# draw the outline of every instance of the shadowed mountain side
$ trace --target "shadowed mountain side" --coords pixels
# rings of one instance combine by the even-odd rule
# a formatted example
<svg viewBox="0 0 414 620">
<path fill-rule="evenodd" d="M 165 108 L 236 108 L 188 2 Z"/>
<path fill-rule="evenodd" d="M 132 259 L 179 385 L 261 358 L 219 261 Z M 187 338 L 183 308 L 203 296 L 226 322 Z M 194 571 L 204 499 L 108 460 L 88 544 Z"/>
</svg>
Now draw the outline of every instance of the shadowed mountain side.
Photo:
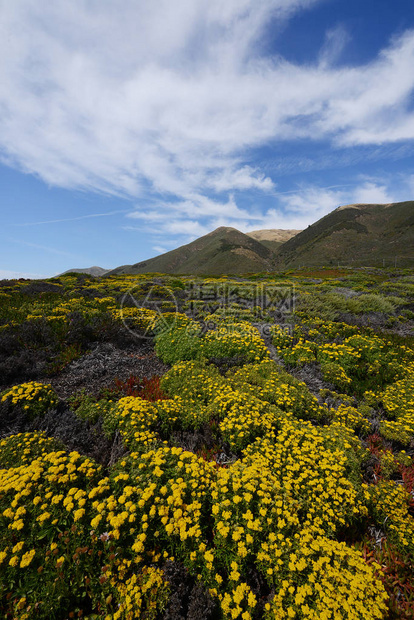
<svg viewBox="0 0 414 620">
<path fill-rule="evenodd" d="M 389 204 L 358 204 L 339 207 L 290 239 L 280 247 L 277 253 L 277 262 L 279 267 L 295 267 L 301 265 L 326 265 L 338 262 L 349 264 L 362 262 L 369 264 L 373 261 L 393 261 L 397 258 L 414 261 L 414 201 Z"/>
<path fill-rule="evenodd" d="M 156 257 L 131 265 L 120 266 L 105 275 L 152 273 L 196 274 L 205 275 L 236 274 L 264 271 L 269 271 L 273 269 L 275 256 L 273 252 L 259 241 L 231 227 L 220 227 L 190 243 Z"/>
</svg>

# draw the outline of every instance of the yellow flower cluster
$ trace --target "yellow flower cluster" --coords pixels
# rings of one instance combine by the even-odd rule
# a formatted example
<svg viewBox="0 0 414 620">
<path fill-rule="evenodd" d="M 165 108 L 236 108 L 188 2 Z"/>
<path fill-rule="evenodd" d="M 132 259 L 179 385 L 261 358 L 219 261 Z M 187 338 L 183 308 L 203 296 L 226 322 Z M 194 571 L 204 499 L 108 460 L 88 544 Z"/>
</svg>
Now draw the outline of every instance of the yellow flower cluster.
<svg viewBox="0 0 414 620">
<path fill-rule="evenodd" d="M 219 324 L 217 329 L 208 332 L 201 341 L 200 346 L 200 355 L 207 358 L 216 357 L 236 357 L 240 356 L 249 361 L 258 361 L 269 357 L 269 352 L 263 341 L 257 328 L 253 327 L 250 323 L 242 322 L 237 323 L 229 323 Z"/>
<path fill-rule="evenodd" d="M 242 582 L 236 585 L 232 593 L 218 594 L 222 611 L 225 618 L 247 620 L 251 620 L 254 609 L 257 604 L 257 599 L 248 584 Z M 211 593 L 215 594 L 215 590 Z"/>
<path fill-rule="evenodd" d="M 64 298 L 50 302 L 29 300 L 16 314 L 17 319 L 47 315 L 58 322 L 74 311 L 97 316 L 104 312 L 155 334 L 157 353 L 178 362 L 163 378 L 162 387 L 170 397 L 154 403 L 131 397 L 95 409 L 112 430 L 118 429 L 130 453 L 111 467 L 107 478 L 96 464 L 74 452 L 68 454 L 41 433 L 20 435 L 0 441 L 0 500 L 0 594 L 7 616 L 28 620 L 35 610 L 41 619 L 70 602 L 72 614 L 78 613 L 84 597 L 92 615 L 121 620 L 138 617 L 154 619 L 162 615 L 170 592 L 162 569 L 167 561 L 177 561 L 215 597 L 222 620 L 264 618 L 373 620 L 387 617 L 386 600 L 379 565 L 366 563 L 358 551 L 336 539 L 367 525 L 370 518 L 404 554 L 413 554 L 414 525 L 411 496 L 401 483 L 380 481 L 377 485 L 362 485 L 362 462 L 367 453 L 357 435 L 370 432 L 369 407 L 383 403 L 388 419 L 381 422 L 382 435 L 409 442 L 414 434 L 414 391 L 410 363 L 413 351 L 393 346 L 373 334 L 361 336 L 354 325 L 305 318 L 292 332 L 273 325 L 273 342 L 289 364 L 319 363 L 325 379 L 344 388 L 353 397 L 329 392 L 324 404 L 307 387 L 271 360 L 258 330 L 239 318 L 252 319 L 256 311 L 235 303 L 227 311 L 204 317 L 216 326 L 203 337 L 200 324 L 179 313 L 130 308 L 116 309 L 115 298 L 132 287 L 144 297 L 153 276 L 111 277 L 101 281 L 88 280 L 83 289 L 98 289 L 101 297 L 89 301 L 80 296 L 78 278 L 62 277 Z M 160 440 L 168 438 L 171 444 L 181 431 L 200 429 L 214 437 L 214 450 L 226 450 L 225 440 L 235 454 L 222 467 Z M 1 400 L 26 406 L 37 401 L 36 390 L 49 388 L 35 382 L 16 387 L 1 395 Z M 385 449 L 380 452 L 381 475 L 390 477 L 410 460 Z M 214 363 L 235 357 L 234 363 L 251 362 L 221 375 Z M 249 287 L 224 278 L 210 282 L 238 287 L 248 300 Z M 158 282 L 175 285 L 168 275 Z M 356 403 L 361 393 L 365 393 L 365 403 Z M 162 294 L 166 289 L 161 285 L 152 292 Z M 174 283 L 182 290 L 185 278 Z"/>
<path fill-rule="evenodd" d="M 271 533 L 261 547 L 258 557 L 261 568 L 271 586 L 275 587 L 276 593 L 270 603 L 266 604 L 265 618 L 270 620 L 279 619 L 327 620 L 331 618 L 355 618 L 369 620 L 383 618 L 387 610 L 386 602 L 388 598 L 383 586 L 376 576 L 375 571 L 379 571 L 380 565 L 368 566 L 360 555 L 344 543 L 340 543 L 321 536 L 315 536 L 313 531 L 305 528 L 289 538 Z"/>
<path fill-rule="evenodd" d="M 228 441 L 232 450 L 239 450 L 245 447 L 258 437 L 266 434 L 277 427 L 277 423 L 281 416 L 281 412 L 275 407 L 251 395 L 236 391 L 227 390 L 226 392 L 219 395 L 211 401 L 210 406 L 211 410 L 215 412 L 221 420 L 219 425 L 220 431 L 224 439 Z"/>
<path fill-rule="evenodd" d="M 77 312 L 90 315 L 97 314 L 106 310 L 113 311 L 115 308 L 115 302 L 112 297 L 98 298 L 88 300 L 83 297 L 78 297 L 61 302 L 50 310 L 47 317 L 54 318 L 66 318 L 67 315 L 72 312 Z"/>
<path fill-rule="evenodd" d="M 199 547 L 203 534 L 206 505 L 216 470 L 213 465 L 180 448 L 163 446 L 155 450 L 150 450 L 142 454 L 134 452 L 118 465 L 112 475 L 114 492 L 107 498 L 94 501 L 92 505 L 96 515 L 91 522 L 92 527 L 106 528 L 109 534 L 117 540 L 121 537 L 131 537 L 131 548 L 134 553 L 135 562 L 141 562 L 151 550 L 155 539 L 166 542 L 169 547 L 184 545 L 192 552 L 203 555 Z"/>
<path fill-rule="evenodd" d="M 283 350 L 288 348 L 292 345 L 294 341 L 294 337 L 290 334 L 288 330 L 279 325 L 273 325 L 272 328 L 273 343 L 279 350 Z"/>
<path fill-rule="evenodd" d="M 143 329 L 147 329 L 152 326 L 157 316 L 156 312 L 150 309 L 145 308 L 129 307 L 125 306 L 119 309 L 114 309 L 112 312 L 112 316 L 117 320 L 121 321 L 127 319 L 131 319 L 134 326 L 139 327 Z"/>
<path fill-rule="evenodd" d="M 207 403 L 220 391 L 226 388 L 227 382 L 225 378 L 221 377 L 217 369 L 213 365 L 208 366 L 199 361 L 185 361 L 176 363 L 164 376 L 161 381 L 161 386 L 168 394 L 181 396 L 186 399 Z"/>
<path fill-rule="evenodd" d="M 303 527 L 310 528 L 317 534 L 331 534 L 360 515 L 365 515 L 367 511 L 359 491 L 350 481 L 347 474 L 348 458 L 345 450 L 325 447 L 328 442 L 324 433 L 309 423 L 286 419 L 281 422 L 281 429 L 275 439 L 269 438 L 259 439 L 243 451 L 248 463 L 261 455 L 266 459 L 270 468 L 277 473 L 278 479 L 283 489 L 301 504 L 300 521 Z"/>
<path fill-rule="evenodd" d="M 391 451 L 384 448 L 377 454 L 380 463 L 380 467 L 381 477 L 384 479 L 389 479 L 396 475 L 402 466 L 408 466 L 412 465 L 413 461 L 411 457 L 403 451 L 399 452 L 395 454 Z"/>
<path fill-rule="evenodd" d="M 147 620 L 155 620 L 159 611 L 161 611 L 168 598 L 169 590 L 168 582 L 164 580 L 162 570 L 149 566 L 142 569 L 138 574 L 136 573 L 124 581 L 118 580 L 114 580 L 114 584 L 121 602 L 118 609 L 112 616 L 112 620 L 131 620 L 134 618 L 144 618 Z"/>
<path fill-rule="evenodd" d="M 30 415 L 34 415 L 44 413 L 49 409 L 57 405 L 58 398 L 51 385 L 33 381 L 17 385 L 2 393 L 1 398 L 1 402 L 7 401 L 13 406 L 18 405 L 22 406 Z"/>
<path fill-rule="evenodd" d="M 237 461 L 227 469 L 220 469 L 212 493 L 214 503 L 212 510 L 215 522 L 216 535 L 214 540 L 216 552 L 226 556 L 226 563 L 229 564 L 231 559 L 241 566 L 246 566 L 253 561 L 257 550 L 264 535 L 273 530 L 281 531 L 287 537 L 299 524 L 298 513 L 299 503 L 294 499 L 290 489 L 282 486 L 277 471 L 272 468 L 272 463 L 264 456 L 255 456 L 244 461 Z M 229 580 L 238 581 L 235 576 L 233 569 Z"/>
<path fill-rule="evenodd" d="M 238 389 L 254 395 L 262 400 L 275 405 L 287 413 L 303 419 L 318 419 L 329 416 L 326 408 L 319 405 L 318 399 L 310 393 L 305 383 L 298 381 L 279 367 L 271 360 L 263 360 L 259 363 L 246 365 L 232 374 L 228 375 L 229 383 Z"/>
<path fill-rule="evenodd" d="M 190 332 L 193 328 L 196 334 L 198 331 L 198 325 L 185 314 L 177 312 L 164 312 L 161 314 L 155 314 L 150 324 L 150 326 L 155 333 L 164 331 L 167 327 L 177 329 L 186 329 Z"/>
<path fill-rule="evenodd" d="M 385 529 L 388 535 L 393 542 L 405 552 L 410 554 L 412 559 L 414 559 L 414 518 L 410 507 L 412 499 L 409 492 L 401 485 L 393 481 L 379 481 L 377 485 L 368 487 L 372 502 L 371 510 L 378 524 Z"/>
<path fill-rule="evenodd" d="M 49 576 L 45 586 L 50 587 L 49 595 L 53 597 L 54 588 L 53 584 L 58 575 L 62 563 L 79 545 L 76 539 L 58 537 L 58 533 L 70 528 L 82 527 L 87 522 L 88 512 L 91 508 L 88 493 L 93 490 L 94 496 L 108 491 L 108 479 L 100 477 L 100 468 L 91 461 L 75 452 L 54 451 L 46 452 L 48 446 L 45 441 L 43 454 L 24 464 L 0 470 L 0 556 L 2 561 L 8 568 L 8 578 L 0 582 L 0 596 L 6 596 L 11 583 L 22 583 L 20 590 L 27 592 L 27 606 L 39 603 L 37 591 L 24 585 L 26 577 L 20 572 L 30 567 L 30 571 L 47 572 Z M 20 436 L 21 450 L 25 453 L 26 437 Z M 67 585 L 62 580 L 62 588 L 70 592 L 71 584 L 69 579 Z M 6 449 L 5 442 L 12 442 L 16 438 L 12 437 L 2 442 L 2 447 Z M 59 541 L 52 543 L 52 547 L 47 546 L 55 539 Z M 52 605 L 59 603 L 56 599 Z"/>
<path fill-rule="evenodd" d="M 162 429 L 170 431 L 176 428 L 183 429 L 196 429 L 200 427 L 211 418 L 211 412 L 204 404 L 189 398 L 183 398 L 179 396 L 174 396 L 174 398 L 160 401 L 155 404 L 159 416 L 161 421 Z"/>
<path fill-rule="evenodd" d="M 396 382 L 387 387 L 383 393 L 381 398 L 385 409 L 389 416 L 395 420 L 385 420 L 381 421 L 380 426 L 381 434 L 388 439 L 395 439 L 406 445 L 408 445 L 414 435 L 414 380 L 411 374 L 409 377 Z"/>
<path fill-rule="evenodd" d="M 133 449 L 137 450 L 139 445 L 144 449 L 157 440 L 157 436 L 150 430 L 155 424 L 158 418 L 157 410 L 155 406 L 151 403 L 138 397 L 124 397 L 119 400 L 117 406 L 113 411 L 111 415 L 116 418 L 120 432 L 123 437 L 126 444 Z"/>
<path fill-rule="evenodd" d="M 316 345 L 309 341 L 304 340 L 303 338 L 299 338 L 298 342 L 291 347 L 282 349 L 281 352 L 285 361 L 290 364 L 297 365 L 302 365 L 306 363 L 311 363 L 316 361 Z M 280 338 L 275 341 L 280 343 Z"/>
<path fill-rule="evenodd" d="M 355 363 L 360 357 L 360 353 L 353 347 L 346 343 L 346 340 L 344 344 L 332 343 L 327 343 L 320 346 L 318 350 L 318 360 L 321 362 L 333 362 L 345 367 Z"/>
<path fill-rule="evenodd" d="M 352 383 L 352 379 L 348 375 L 340 364 L 336 362 L 325 361 L 321 364 L 321 368 L 323 376 L 325 381 L 343 389 L 347 388 Z"/>
<path fill-rule="evenodd" d="M 346 404 L 341 404 L 336 410 L 332 410 L 334 420 L 340 424 L 342 424 L 347 427 L 356 430 L 366 433 L 370 431 L 371 425 L 361 412 L 356 408 Z"/>
<path fill-rule="evenodd" d="M 10 436 L 0 441 L 0 467 L 14 467 L 31 463 L 33 460 L 57 449 L 58 443 L 55 439 L 47 437 L 44 432 L 28 432 Z"/>
</svg>

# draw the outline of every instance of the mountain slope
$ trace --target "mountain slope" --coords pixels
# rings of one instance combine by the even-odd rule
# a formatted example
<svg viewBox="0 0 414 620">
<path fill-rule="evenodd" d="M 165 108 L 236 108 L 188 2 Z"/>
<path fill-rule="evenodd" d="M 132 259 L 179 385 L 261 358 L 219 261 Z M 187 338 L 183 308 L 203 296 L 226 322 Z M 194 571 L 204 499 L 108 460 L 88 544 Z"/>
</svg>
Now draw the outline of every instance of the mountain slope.
<svg viewBox="0 0 414 620">
<path fill-rule="evenodd" d="M 197 240 L 161 255 L 135 264 L 122 266 L 110 271 L 105 275 L 149 273 L 199 274 L 206 275 L 237 274 L 272 270 L 274 263 L 274 255 L 272 251 L 255 239 L 233 228 L 227 227 L 220 227 Z"/>
<path fill-rule="evenodd" d="M 97 266 L 93 266 L 89 268 L 76 268 L 70 269 L 58 275 L 64 275 L 68 273 L 83 273 L 97 277 L 102 276 L 108 272 L 109 270 L 101 268 L 102 267 Z"/>
<path fill-rule="evenodd" d="M 296 267 L 300 265 L 326 265 L 338 262 L 345 264 L 362 264 L 371 265 L 382 261 L 391 262 L 397 260 L 414 263 L 414 201 L 386 204 L 356 204 L 339 207 L 290 239 L 280 247 L 277 253 L 278 266 Z"/>
<path fill-rule="evenodd" d="M 245 234 L 255 239 L 267 247 L 272 251 L 277 251 L 283 243 L 287 242 L 291 238 L 297 234 L 301 232 L 301 230 L 285 229 L 262 229 L 248 232 Z"/>
</svg>

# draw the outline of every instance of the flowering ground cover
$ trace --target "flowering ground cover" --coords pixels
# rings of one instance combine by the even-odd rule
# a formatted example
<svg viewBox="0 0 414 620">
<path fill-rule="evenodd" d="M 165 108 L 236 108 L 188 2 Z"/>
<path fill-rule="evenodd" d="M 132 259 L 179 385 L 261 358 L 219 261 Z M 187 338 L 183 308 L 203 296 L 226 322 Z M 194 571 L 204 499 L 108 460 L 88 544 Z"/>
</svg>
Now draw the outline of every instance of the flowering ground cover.
<svg viewBox="0 0 414 620">
<path fill-rule="evenodd" d="M 71 274 L 45 282 L 0 281 L 0 609 L 4 618 L 17 620 L 82 618 L 167 620 L 376 619 L 414 618 L 414 275 L 408 271 L 320 270 L 314 273 L 305 271 L 240 278 L 199 278 L 152 275 L 97 278 Z"/>
</svg>

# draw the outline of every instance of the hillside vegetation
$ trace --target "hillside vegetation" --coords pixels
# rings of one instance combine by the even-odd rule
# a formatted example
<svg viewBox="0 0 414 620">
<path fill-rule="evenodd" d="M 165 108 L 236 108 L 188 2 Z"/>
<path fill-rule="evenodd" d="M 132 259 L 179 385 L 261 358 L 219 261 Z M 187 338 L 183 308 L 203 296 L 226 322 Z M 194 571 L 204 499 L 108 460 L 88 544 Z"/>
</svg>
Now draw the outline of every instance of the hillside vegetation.
<svg viewBox="0 0 414 620">
<path fill-rule="evenodd" d="M 291 267 L 336 264 L 373 266 L 390 265 L 412 266 L 414 262 L 414 201 L 389 204 L 373 204 L 351 205 L 338 208 L 289 240 L 280 247 L 278 253 L 278 264 Z"/>
<path fill-rule="evenodd" d="M 183 274 L 201 274 L 216 275 L 224 273 L 242 274 L 248 272 L 270 271 L 273 267 L 273 252 L 255 239 L 233 228 L 227 227 L 220 227 L 214 231 L 188 244 L 154 258 L 136 264 L 119 267 L 109 273 L 109 275 L 128 274 L 135 274 L 153 272 Z"/>
<path fill-rule="evenodd" d="M 75 273 L 45 281 L 3 280 L 0 284 L 0 605 L 3 618 L 54 620 L 73 618 L 125 620 L 273 620 L 280 619 L 393 620 L 414 617 L 414 276 L 413 270 L 311 269 L 239 278 L 159 275 L 117 275 L 101 278 Z"/>
</svg>

